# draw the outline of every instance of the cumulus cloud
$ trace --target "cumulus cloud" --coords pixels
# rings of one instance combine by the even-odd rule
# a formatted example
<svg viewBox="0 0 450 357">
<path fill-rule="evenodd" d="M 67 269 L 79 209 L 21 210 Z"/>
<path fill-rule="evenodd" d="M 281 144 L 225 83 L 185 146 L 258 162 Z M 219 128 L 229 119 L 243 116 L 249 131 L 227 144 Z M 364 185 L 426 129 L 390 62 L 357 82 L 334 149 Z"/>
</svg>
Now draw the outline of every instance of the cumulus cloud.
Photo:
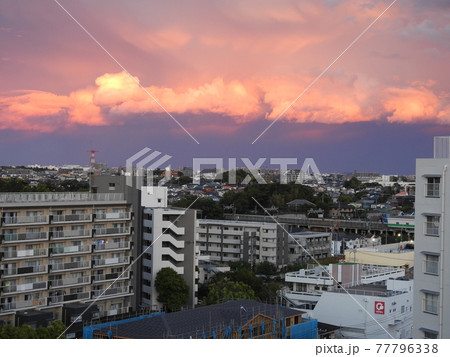
<svg viewBox="0 0 450 357">
<path fill-rule="evenodd" d="M 158 102 L 151 98 L 139 85 L 139 78 L 130 76 L 124 72 L 104 74 L 95 80 L 95 86 L 77 90 L 65 96 L 41 91 L 14 92 L 0 98 L 1 129 L 52 131 L 78 124 L 90 126 L 113 125 L 123 125 L 133 114 L 164 113 L 162 106 L 172 114 L 218 114 L 233 123 L 240 124 L 260 119 L 274 120 L 285 110 L 313 78 L 301 77 L 284 78 L 278 77 L 259 78 L 253 82 L 244 82 L 236 80 L 226 81 L 221 78 L 216 78 L 198 87 L 179 90 L 173 88 L 153 86 L 145 88 Z M 284 113 L 282 120 L 297 122 L 339 123 L 368 121 L 387 116 L 389 121 L 407 123 L 422 121 L 449 121 L 449 96 L 442 93 L 438 94 L 433 91 L 434 81 L 412 81 L 408 87 L 394 87 L 382 88 L 376 81 L 361 75 L 341 75 L 324 77 L 320 85 L 314 86 Z"/>
</svg>

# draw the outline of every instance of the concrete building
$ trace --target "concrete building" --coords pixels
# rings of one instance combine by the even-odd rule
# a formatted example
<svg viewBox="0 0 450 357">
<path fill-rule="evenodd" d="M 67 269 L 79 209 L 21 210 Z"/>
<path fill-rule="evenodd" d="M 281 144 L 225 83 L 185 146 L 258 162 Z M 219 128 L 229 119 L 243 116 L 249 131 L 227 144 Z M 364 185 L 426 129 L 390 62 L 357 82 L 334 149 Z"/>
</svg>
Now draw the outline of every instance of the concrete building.
<svg viewBox="0 0 450 357">
<path fill-rule="evenodd" d="M 167 187 L 142 187 L 141 202 L 143 213 L 143 250 L 144 254 L 142 258 L 142 306 L 151 306 L 154 311 L 163 306 L 157 300 L 157 293 L 154 286 L 157 273 L 163 268 L 169 267 L 181 275 L 189 287 L 190 294 L 188 305 L 193 308 L 197 303 L 197 285 L 198 273 L 195 269 L 198 265 L 196 244 L 197 240 L 196 224 L 196 210 L 175 209 L 167 207 Z"/>
<path fill-rule="evenodd" d="M 135 241 L 134 258 L 140 260 L 133 266 L 134 278 L 133 284 L 136 288 L 136 294 L 135 305 L 137 310 L 142 307 L 157 311 L 163 307 L 157 300 L 157 294 L 154 283 L 157 274 L 163 267 L 169 267 L 173 269 L 183 277 L 190 289 L 190 296 L 187 305 L 192 308 L 197 302 L 196 296 L 197 292 L 196 280 L 198 276 L 196 269 L 197 264 L 196 231 L 197 222 L 195 210 L 186 210 L 178 208 L 169 208 L 168 203 L 168 193 L 166 187 L 143 186 L 138 188 L 126 185 L 126 176 L 94 176 L 92 182 L 92 189 L 96 192 L 125 192 L 127 201 L 132 206 L 135 213 L 135 227 L 133 239 Z"/>
<path fill-rule="evenodd" d="M 280 267 L 295 262 L 305 263 L 312 258 L 321 259 L 331 256 L 331 233 L 319 232 L 298 232 L 288 234 L 286 230 L 274 223 L 243 221 L 213 220 L 205 219 L 199 221 L 199 248 L 202 259 L 208 259 L 212 261 L 222 262 L 243 260 L 252 263 L 270 262 Z"/>
<path fill-rule="evenodd" d="M 0 193 L 1 220 L 0 289 L 0 321 L 13 324 L 16 312 L 31 309 L 52 312 L 55 319 L 62 319 L 62 307 L 67 303 L 82 302 L 87 304 L 98 299 L 96 303 L 100 317 L 127 312 L 132 308 L 134 291 L 130 272 L 122 273 L 131 262 L 133 245 L 132 238 L 133 209 L 126 200 L 123 193 L 94 194 L 87 192 L 83 193 Z"/>
<path fill-rule="evenodd" d="M 383 265 L 397 267 L 414 267 L 414 252 L 415 246 L 413 241 L 402 242 L 375 246 L 368 246 L 344 250 L 345 260 L 349 262 L 364 264 L 368 264 Z"/>
<path fill-rule="evenodd" d="M 198 229 L 198 239 L 200 254 L 204 260 L 223 262 L 243 260 L 252 263 L 258 263 L 268 261 L 277 265 L 277 224 L 273 223 L 233 221 L 221 220 L 200 219 Z"/>
<path fill-rule="evenodd" d="M 414 309 L 414 323 L 413 338 L 435 338 L 446 339 L 450 338 L 450 308 L 448 304 L 450 297 L 450 276 L 446 267 L 450 254 L 449 238 L 450 224 L 448 217 L 450 210 L 450 201 L 447 196 L 450 188 L 450 181 L 448 177 L 448 166 L 450 166 L 450 137 L 434 137 L 434 158 L 428 159 L 416 159 L 416 196 L 415 219 L 415 267 L 414 278 L 415 282 L 414 295 L 415 300 Z"/>
<path fill-rule="evenodd" d="M 411 338 L 413 295 L 413 281 L 404 279 L 405 269 L 383 266 L 343 263 L 326 266 L 319 266 L 285 274 L 285 282 L 289 284 L 289 289 L 284 291 L 283 296 L 289 305 L 306 312 L 306 317 L 316 319 L 321 323 L 337 326 L 334 335 L 338 338 Z"/>
</svg>

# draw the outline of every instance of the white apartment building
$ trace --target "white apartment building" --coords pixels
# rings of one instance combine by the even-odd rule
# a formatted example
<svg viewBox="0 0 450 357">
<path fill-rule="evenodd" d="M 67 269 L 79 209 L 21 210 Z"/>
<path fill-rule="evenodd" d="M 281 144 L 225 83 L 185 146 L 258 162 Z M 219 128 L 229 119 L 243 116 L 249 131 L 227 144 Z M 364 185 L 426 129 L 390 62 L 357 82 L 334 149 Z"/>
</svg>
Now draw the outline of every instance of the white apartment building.
<svg viewBox="0 0 450 357">
<path fill-rule="evenodd" d="M 306 312 L 307 317 L 316 319 L 320 322 L 340 327 L 335 332 L 337 338 L 411 338 L 413 295 L 413 280 L 402 280 L 405 274 L 405 269 L 383 266 L 343 263 L 324 266 L 319 266 L 285 274 L 285 281 L 290 287 L 284 290 L 283 295 L 289 305 Z"/>
<path fill-rule="evenodd" d="M 0 322 L 14 324 L 16 311 L 39 310 L 53 313 L 54 319 L 61 319 L 62 310 L 64 305 L 75 302 L 89 304 L 94 301 L 98 308 L 100 317 L 128 312 L 133 304 L 133 290 L 130 271 L 123 273 L 132 261 L 132 228 L 133 210 L 121 193 L 92 194 L 84 191 L 84 193 L 0 193 L 1 220 L 0 225 L 1 236 L 0 251 Z"/>
<path fill-rule="evenodd" d="M 188 305 L 193 308 L 197 303 L 197 294 L 198 264 L 196 243 L 197 239 L 196 226 L 196 211 L 167 207 L 167 187 L 142 187 L 141 196 L 141 203 L 143 211 L 143 239 L 142 252 L 146 252 L 142 255 L 142 298 L 141 302 L 143 306 L 149 306 L 156 310 L 161 308 L 162 304 L 157 301 L 158 296 L 155 287 L 155 279 L 157 274 L 162 268 L 169 267 L 173 269 L 182 276 L 189 287 L 190 294 Z"/>
<path fill-rule="evenodd" d="M 200 219 L 198 226 L 198 243 L 201 256 L 203 260 L 207 260 L 220 262 L 237 261 L 241 260 L 253 263 L 258 263 L 268 261 L 277 265 L 277 224 L 272 223 L 237 221 Z"/>
<path fill-rule="evenodd" d="M 439 338 L 446 339 L 450 338 L 450 307 L 448 303 L 450 299 L 450 275 L 447 268 L 450 261 L 450 247 L 449 243 L 450 222 L 448 218 L 450 210 L 450 183 L 448 167 L 450 163 L 450 137 L 434 137 L 434 158 L 428 159 L 417 159 L 416 166 L 415 237 L 415 265 L 414 278 L 415 282 L 414 295 L 415 302 L 414 307 L 414 321 L 413 338 Z"/>
<path fill-rule="evenodd" d="M 275 223 L 223 220 L 214 220 L 204 219 L 199 221 L 198 234 L 199 232 L 198 243 L 202 259 L 219 262 L 237 261 L 241 260 L 251 263 L 271 262 L 279 267 L 295 262 L 304 263 L 312 259 L 322 259 L 330 256 L 331 246 L 331 233 L 321 232 L 306 232 L 287 233 L 286 229 L 287 225 L 280 226 Z"/>
</svg>

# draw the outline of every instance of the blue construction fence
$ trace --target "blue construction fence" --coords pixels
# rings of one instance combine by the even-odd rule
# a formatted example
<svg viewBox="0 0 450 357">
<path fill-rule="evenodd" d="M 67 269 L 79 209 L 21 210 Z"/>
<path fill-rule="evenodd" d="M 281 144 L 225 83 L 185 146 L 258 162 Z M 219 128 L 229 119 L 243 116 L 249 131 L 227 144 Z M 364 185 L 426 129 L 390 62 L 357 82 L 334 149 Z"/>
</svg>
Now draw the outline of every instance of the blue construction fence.
<svg viewBox="0 0 450 357">
<path fill-rule="evenodd" d="M 104 329 L 107 328 L 111 328 L 118 325 L 134 321 L 136 321 L 164 314 L 164 312 L 157 312 L 155 313 L 149 314 L 136 317 L 123 320 L 114 321 L 91 326 L 83 327 L 83 339 L 93 339 L 93 335 L 96 330 Z"/>
<path fill-rule="evenodd" d="M 291 326 L 290 331 L 290 338 L 293 339 L 317 339 L 318 331 L 318 320 L 312 319 L 307 319 L 303 318 L 303 322 L 299 324 Z"/>
</svg>

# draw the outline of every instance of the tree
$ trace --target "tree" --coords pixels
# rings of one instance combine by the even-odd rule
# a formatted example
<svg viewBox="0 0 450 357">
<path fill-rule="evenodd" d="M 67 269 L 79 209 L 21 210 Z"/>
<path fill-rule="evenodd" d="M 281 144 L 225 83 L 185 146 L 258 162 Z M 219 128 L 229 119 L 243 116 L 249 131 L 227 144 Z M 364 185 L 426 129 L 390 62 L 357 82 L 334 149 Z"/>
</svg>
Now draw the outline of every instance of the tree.
<svg viewBox="0 0 450 357">
<path fill-rule="evenodd" d="M 350 188 L 355 190 L 359 188 L 361 185 L 361 181 L 359 181 L 356 177 L 352 177 L 351 179 L 344 182 L 343 186 L 346 188 Z"/>
<path fill-rule="evenodd" d="M 162 268 L 156 275 L 155 283 L 155 287 L 158 294 L 158 302 L 162 303 L 166 310 L 170 312 L 180 310 L 183 305 L 185 304 L 188 299 L 189 295 L 189 288 L 184 279 L 171 268 Z"/>
<path fill-rule="evenodd" d="M 204 305 L 216 304 L 230 299 L 243 299 L 256 300 L 256 296 L 255 293 L 250 286 L 242 282 L 237 281 L 233 281 L 226 279 L 225 279 L 209 284 L 209 293 L 205 300 L 202 301 Z"/>
<path fill-rule="evenodd" d="M 7 325 L 3 327 L 0 327 L 0 339 L 49 339 L 66 338 L 62 334 L 65 332 L 66 328 L 64 324 L 60 321 L 54 320 L 50 326 L 46 327 L 39 327 L 35 330 L 29 326 L 24 324 L 19 327 L 14 327 L 10 325 Z"/>
<path fill-rule="evenodd" d="M 267 275 L 273 275 L 277 274 L 277 267 L 272 263 L 268 261 L 266 261 L 256 264 L 255 272 L 258 274 Z"/>
</svg>

